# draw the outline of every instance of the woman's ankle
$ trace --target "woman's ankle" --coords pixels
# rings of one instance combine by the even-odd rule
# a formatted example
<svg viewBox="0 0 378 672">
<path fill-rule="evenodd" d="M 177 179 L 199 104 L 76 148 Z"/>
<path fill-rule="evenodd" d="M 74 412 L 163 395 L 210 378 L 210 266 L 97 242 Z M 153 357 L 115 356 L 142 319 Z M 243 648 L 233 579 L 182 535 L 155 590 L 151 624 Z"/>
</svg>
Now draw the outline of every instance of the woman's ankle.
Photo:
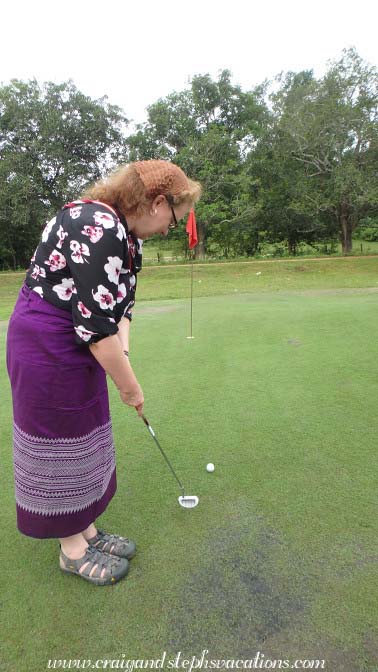
<svg viewBox="0 0 378 672">
<path fill-rule="evenodd" d="M 90 539 L 91 539 L 97 535 L 97 530 L 94 523 L 91 523 L 86 530 L 83 530 L 82 534 L 87 541 Z"/>
<path fill-rule="evenodd" d="M 81 558 L 85 553 L 88 547 L 88 543 L 82 533 L 59 539 L 63 553 L 72 560 Z"/>
</svg>

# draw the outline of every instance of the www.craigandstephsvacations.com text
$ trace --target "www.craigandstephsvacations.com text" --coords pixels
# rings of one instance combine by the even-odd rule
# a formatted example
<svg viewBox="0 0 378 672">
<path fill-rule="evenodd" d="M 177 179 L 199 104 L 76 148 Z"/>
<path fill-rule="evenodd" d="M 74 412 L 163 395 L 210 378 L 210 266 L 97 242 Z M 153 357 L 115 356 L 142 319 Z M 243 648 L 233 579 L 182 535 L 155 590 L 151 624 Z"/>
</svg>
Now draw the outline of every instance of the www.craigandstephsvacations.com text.
<svg viewBox="0 0 378 672">
<path fill-rule="evenodd" d="M 125 670 L 132 672 L 136 670 L 185 670 L 185 672 L 193 672 L 193 670 L 252 670 L 326 670 L 326 661 L 317 659 L 298 659 L 294 660 L 284 659 L 272 659 L 257 651 L 253 658 L 245 659 L 210 659 L 205 656 L 210 652 L 205 648 L 199 657 L 184 657 L 180 650 L 174 658 L 168 658 L 166 650 L 159 659 L 128 659 L 125 653 L 114 659 L 85 660 L 81 659 L 48 660 L 47 669 Z"/>
</svg>

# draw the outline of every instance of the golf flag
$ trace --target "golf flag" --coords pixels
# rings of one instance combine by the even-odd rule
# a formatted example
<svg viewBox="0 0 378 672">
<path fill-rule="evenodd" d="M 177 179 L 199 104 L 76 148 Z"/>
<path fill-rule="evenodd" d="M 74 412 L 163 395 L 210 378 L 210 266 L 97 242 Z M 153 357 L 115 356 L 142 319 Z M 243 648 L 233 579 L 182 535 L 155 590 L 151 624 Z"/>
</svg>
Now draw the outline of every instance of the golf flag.
<svg viewBox="0 0 378 672">
<path fill-rule="evenodd" d="M 198 243 L 197 230 L 196 225 L 196 221 L 194 211 L 194 209 L 191 209 L 188 218 L 186 226 L 186 231 L 189 235 L 189 249 L 194 248 Z"/>
</svg>

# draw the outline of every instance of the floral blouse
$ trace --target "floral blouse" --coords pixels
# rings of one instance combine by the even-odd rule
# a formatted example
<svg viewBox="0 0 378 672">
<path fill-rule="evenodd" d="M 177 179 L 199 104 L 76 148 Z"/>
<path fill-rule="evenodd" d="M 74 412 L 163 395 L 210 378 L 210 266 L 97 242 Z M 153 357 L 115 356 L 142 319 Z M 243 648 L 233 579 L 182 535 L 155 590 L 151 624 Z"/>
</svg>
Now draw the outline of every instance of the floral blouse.
<svg viewBox="0 0 378 672">
<path fill-rule="evenodd" d="M 47 223 L 26 275 L 26 284 L 48 302 L 64 310 L 71 311 L 77 343 L 93 343 L 118 332 L 117 324 L 123 316 L 132 319 L 131 309 L 135 302 L 136 275 L 142 268 L 142 243 L 128 230 L 126 220 L 109 205 L 96 201 L 80 200 L 66 205 L 51 221 Z"/>
</svg>

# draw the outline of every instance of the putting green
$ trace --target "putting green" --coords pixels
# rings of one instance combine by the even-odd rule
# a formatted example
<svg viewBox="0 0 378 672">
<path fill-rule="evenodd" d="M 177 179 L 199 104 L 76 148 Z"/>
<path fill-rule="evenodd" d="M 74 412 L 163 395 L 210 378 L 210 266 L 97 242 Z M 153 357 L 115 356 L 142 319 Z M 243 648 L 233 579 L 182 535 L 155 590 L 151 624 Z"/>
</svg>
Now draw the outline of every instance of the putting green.
<svg viewBox="0 0 378 672">
<path fill-rule="evenodd" d="M 11 457 L 10 393 L 4 369 L 1 375 L 3 398 L 1 412 L 3 547 L 1 613 L 4 645 L 1 670 L 45 670 L 49 659 L 151 659 L 166 656 L 200 657 L 205 648 L 207 659 L 252 659 L 258 650 L 268 659 L 325 659 L 327 671 L 374 670 L 377 663 L 377 611 L 378 597 L 376 493 L 377 454 L 376 447 L 376 335 L 378 327 L 376 291 L 329 290 L 321 292 L 248 293 L 196 298 L 194 308 L 194 339 L 189 341 L 189 303 L 181 300 L 138 303 L 132 328 L 131 359 L 145 394 L 145 413 L 188 491 L 200 497 L 198 507 L 190 511 L 177 505 L 178 486 L 143 424 L 133 411 L 121 405 L 114 387 L 110 388 L 117 457 L 118 493 L 101 519 L 102 528 L 134 537 L 139 547 L 128 578 L 110 589 L 98 588 L 59 572 L 57 542 L 24 538 L 15 531 Z M 214 474 L 205 471 L 208 462 L 216 464 Z"/>
</svg>

